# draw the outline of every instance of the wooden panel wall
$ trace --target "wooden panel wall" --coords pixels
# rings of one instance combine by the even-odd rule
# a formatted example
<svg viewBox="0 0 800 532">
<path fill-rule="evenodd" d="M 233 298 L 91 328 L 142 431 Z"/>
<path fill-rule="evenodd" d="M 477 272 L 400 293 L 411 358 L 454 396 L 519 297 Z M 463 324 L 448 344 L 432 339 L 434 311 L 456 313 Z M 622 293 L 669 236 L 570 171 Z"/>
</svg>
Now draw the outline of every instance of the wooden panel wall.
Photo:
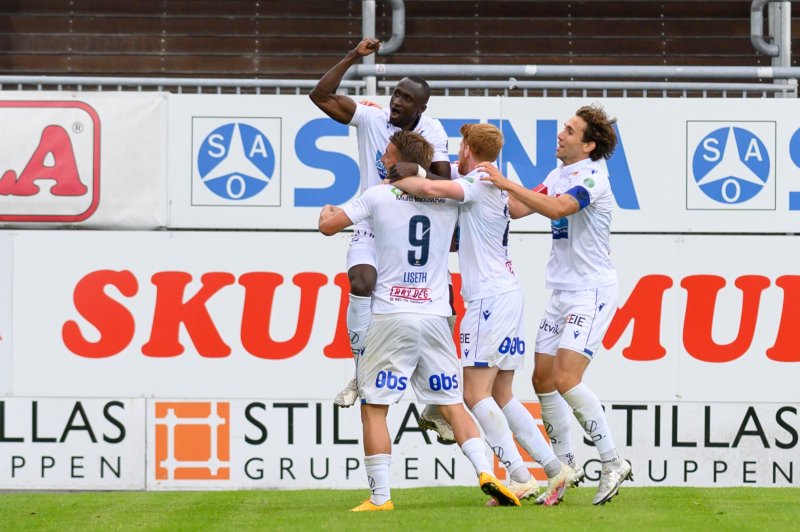
<svg viewBox="0 0 800 532">
<path fill-rule="evenodd" d="M 361 39 L 361 0 L 124 0 L 1 0 L 0 5 L 0 74 L 281 78 L 317 78 Z M 481 0 L 406 0 L 406 40 L 401 50 L 390 56 L 379 56 L 376 62 L 409 63 L 630 65 L 770 65 L 770 59 L 755 52 L 749 40 L 749 1 L 656 1 Z M 391 32 L 390 2 L 377 0 L 377 34 L 387 39 Z M 800 46 L 800 22 L 796 8 L 793 29 L 795 50 Z"/>
</svg>

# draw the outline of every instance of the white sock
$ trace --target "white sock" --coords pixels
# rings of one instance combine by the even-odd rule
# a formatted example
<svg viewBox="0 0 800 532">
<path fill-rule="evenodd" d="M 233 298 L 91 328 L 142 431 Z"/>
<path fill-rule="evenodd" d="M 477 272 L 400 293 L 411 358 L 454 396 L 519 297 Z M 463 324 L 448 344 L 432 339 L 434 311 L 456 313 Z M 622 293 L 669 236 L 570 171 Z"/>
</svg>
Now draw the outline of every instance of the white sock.
<svg viewBox="0 0 800 532">
<path fill-rule="evenodd" d="M 476 437 L 465 441 L 461 446 L 462 451 L 472 464 L 475 470 L 478 475 L 483 472 L 491 473 L 491 469 L 492 469 L 486 456 L 485 447 L 484 443 L 481 439 Z"/>
<path fill-rule="evenodd" d="M 377 455 L 365 456 L 365 466 L 371 491 L 371 502 L 376 505 L 379 506 L 391 499 L 389 482 L 390 476 L 390 469 L 391 455 L 387 454 L 375 454 Z"/>
<path fill-rule="evenodd" d="M 553 448 L 554 454 L 564 463 L 572 467 L 575 463 L 573 451 L 571 445 L 571 433 L 570 429 L 572 409 L 557 391 L 537 395 L 541 405 L 542 418 Z"/>
<path fill-rule="evenodd" d="M 513 397 L 502 409 L 513 434 L 527 452 L 542 466 L 549 477 L 557 475 L 560 471 L 562 463 L 553 451 L 542 434 L 533 417 L 523 404 Z"/>
<path fill-rule="evenodd" d="M 360 353 L 363 348 L 367 331 L 371 322 L 371 297 L 364 297 L 353 295 L 352 292 L 349 296 L 349 303 L 346 315 L 346 320 L 352 353 L 357 364 Z"/>
<path fill-rule="evenodd" d="M 616 448 L 601 403 L 595 395 L 585 384 L 581 383 L 562 395 L 564 399 L 569 405 L 586 433 L 592 440 L 600 454 L 602 463 L 617 459 Z"/>
<path fill-rule="evenodd" d="M 524 463 L 515 443 L 507 421 L 500 408 L 492 397 L 487 397 L 479 402 L 472 408 L 472 412 L 483 430 L 487 442 L 500 461 L 507 469 L 512 480 L 523 483 L 529 481 L 531 477 L 530 473 Z"/>
</svg>

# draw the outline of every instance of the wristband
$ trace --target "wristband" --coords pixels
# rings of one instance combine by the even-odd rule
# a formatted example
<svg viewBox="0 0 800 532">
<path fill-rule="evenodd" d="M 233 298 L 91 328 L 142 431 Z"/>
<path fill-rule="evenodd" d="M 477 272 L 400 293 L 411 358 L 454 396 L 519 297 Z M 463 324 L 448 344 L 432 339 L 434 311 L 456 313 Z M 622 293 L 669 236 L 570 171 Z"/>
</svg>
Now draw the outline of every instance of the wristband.
<svg viewBox="0 0 800 532">
<path fill-rule="evenodd" d="M 422 179 L 427 178 L 427 171 L 420 165 L 418 165 L 418 170 L 417 177 L 424 178 Z"/>
</svg>

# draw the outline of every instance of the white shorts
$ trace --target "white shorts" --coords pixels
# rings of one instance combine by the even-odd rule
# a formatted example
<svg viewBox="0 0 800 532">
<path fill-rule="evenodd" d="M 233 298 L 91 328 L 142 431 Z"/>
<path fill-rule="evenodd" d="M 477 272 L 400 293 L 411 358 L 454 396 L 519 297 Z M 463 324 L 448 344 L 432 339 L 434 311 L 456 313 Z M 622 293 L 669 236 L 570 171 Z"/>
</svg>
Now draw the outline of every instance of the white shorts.
<svg viewBox="0 0 800 532">
<path fill-rule="evenodd" d="M 364 264 L 374 266 L 377 270 L 376 246 L 374 234 L 371 224 L 368 222 L 361 222 L 354 227 L 354 231 L 350 243 L 347 256 L 347 269 L 349 270 L 354 266 Z"/>
<path fill-rule="evenodd" d="M 617 308 L 618 298 L 618 284 L 592 289 L 574 291 L 554 290 L 546 306 L 544 316 L 540 323 L 535 346 L 537 353 L 555 355 L 560 347 L 580 353 L 591 360 L 597 350 Z"/>
<path fill-rule="evenodd" d="M 459 363 L 446 317 L 407 313 L 374 315 L 365 340 L 365 351 L 357 361 L 357 374 L 359 393 L 363 402 L 370 404 L 387 405 L 399 402 L 408 386 L 412 386 L 420 403 L 445 405 L 462 403 L 462 382 Z"/>
<path fill-rule="evenodd" d="M 468 302 L 460 327 L 461 357 L 462 367 L 497 367 L 502 370 L 516 370 L 522 368 L 526 349 L 524 322 L 524 299 L 522 289 Z"/>
</svg>

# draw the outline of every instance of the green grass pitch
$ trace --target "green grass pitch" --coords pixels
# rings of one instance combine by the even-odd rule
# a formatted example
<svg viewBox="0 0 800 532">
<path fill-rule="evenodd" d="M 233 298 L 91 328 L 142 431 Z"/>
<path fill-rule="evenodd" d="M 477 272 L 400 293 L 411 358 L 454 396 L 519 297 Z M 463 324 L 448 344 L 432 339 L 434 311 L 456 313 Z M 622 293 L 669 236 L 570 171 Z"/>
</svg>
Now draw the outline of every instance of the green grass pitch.
<svg viewBox="0 0 800 532">
<path fill-rule="evenodd" d="M 713 530 L 800 530 L 800 488 L 637 488 L 624 486 L 617 497 L 605 506 L 595 508 L 591 503 L 595 488 L 580 488 L 568 491 L 563 504 L 546 509 L 524 501 L 522 508 L 489 508 L 484 506 L 486 498 L 477 487 L 396 489 L 391 492 L 397 509 L 389 512 L 353 513 L 346 511 L 368 497 L 368 490 L 242 491 L 210 492 L 120 492 L 0 493 L 0 530 L 204 530 L 344 530 L 348 531 L 411 530 L 568 530 L 572 531 Z"/>
</svg>

